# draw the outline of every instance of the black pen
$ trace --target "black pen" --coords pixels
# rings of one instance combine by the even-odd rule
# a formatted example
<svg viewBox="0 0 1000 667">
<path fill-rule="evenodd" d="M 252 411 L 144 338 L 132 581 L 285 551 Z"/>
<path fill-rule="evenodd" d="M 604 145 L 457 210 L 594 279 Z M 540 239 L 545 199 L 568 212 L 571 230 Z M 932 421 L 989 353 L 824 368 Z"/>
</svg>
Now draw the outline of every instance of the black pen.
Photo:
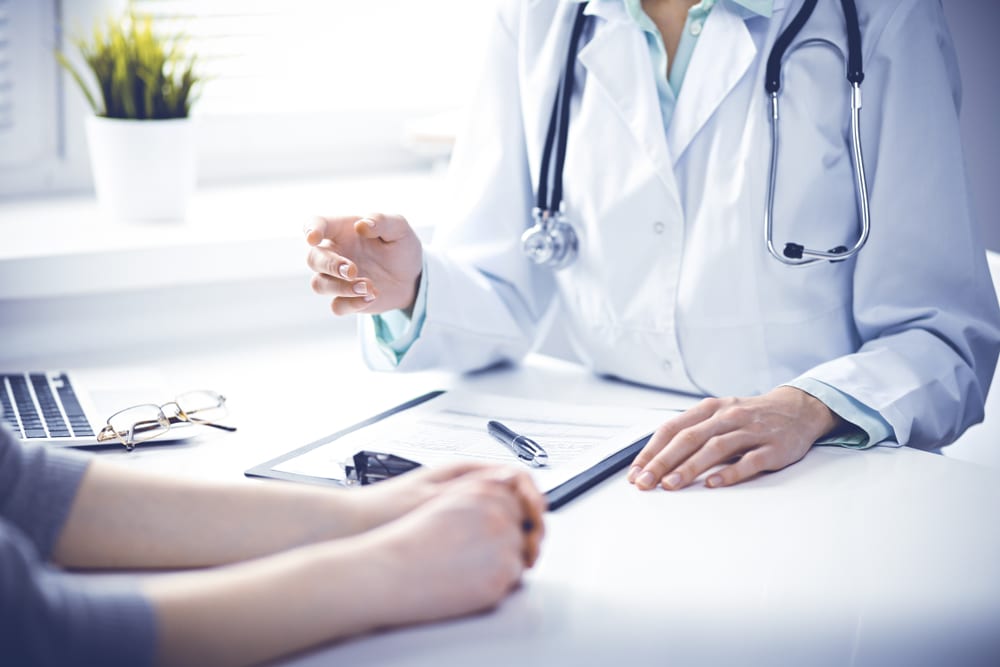
<svg viewBox="0 0 1000 667">
<path fill-rule="evenodd" d="M 548 456 L 544 449 L 533 440 L 515 432 L 497 421 L 489 421 L 487 425 L 489 434 L 498 440 L 511 450 L 520 460 L 531 466 L 540 467 L 547 465 Z"/>
</svg>

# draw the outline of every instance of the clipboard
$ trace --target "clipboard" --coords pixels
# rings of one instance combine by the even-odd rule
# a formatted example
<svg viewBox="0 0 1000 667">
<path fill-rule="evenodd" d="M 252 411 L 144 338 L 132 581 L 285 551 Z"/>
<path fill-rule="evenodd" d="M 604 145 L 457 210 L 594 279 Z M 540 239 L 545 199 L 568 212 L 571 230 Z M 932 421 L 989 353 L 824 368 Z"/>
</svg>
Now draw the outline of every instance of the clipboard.
<svg viewBox="0 0 1000 667">
<path fill-rule="evenodd" d="M 436 390 L 417 397 L 349 427 L 246 470 L 244 474 L 249 477 L 268 478 L 296 482 L 345 487 L 344 480 L 329 476 L 305 474 L 281 468 L 292 461 L 342 440 L 365 429 L 412 410 L 446 394 L 446 390 Z M 544 490 L 550 510 L 556 510 L 583 493 L 623 469 L 629 463 L 648 441 L 651 436 L 651 430 L 644 435 L 628 439 L 627 443 L 553 487 Z M 665 411 L 642 410 L 634 409 L 636 413 L 652 413 L 657 423 L 664 418 Z M 504 458 L 499 462 L 509 462 L 516 466 L 516 459 L 506 458 L 509 454 L 500 448 L 496 449 Z M 387 453 L 394 453 L 391 448 L 386 448 Z"/>
</svg>

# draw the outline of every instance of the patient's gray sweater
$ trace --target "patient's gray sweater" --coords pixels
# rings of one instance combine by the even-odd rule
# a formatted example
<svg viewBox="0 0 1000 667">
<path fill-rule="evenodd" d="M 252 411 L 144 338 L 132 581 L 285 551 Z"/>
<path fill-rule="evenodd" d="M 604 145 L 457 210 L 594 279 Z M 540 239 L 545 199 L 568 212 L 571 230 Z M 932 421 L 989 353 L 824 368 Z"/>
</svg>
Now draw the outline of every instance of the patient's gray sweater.
<svg viewBox="0 0 1000 667">
<path fill-rule="evenodd" d="M 89 460 L 83 456 L 18 442 L 6 426 L 0 422 L 0 661 L 5 665 L 147 665 L 153 662 L 155 643 L 155 618 L 149 602 L 131 585 L 64 572 L 48 563 Z"/>
</svg>

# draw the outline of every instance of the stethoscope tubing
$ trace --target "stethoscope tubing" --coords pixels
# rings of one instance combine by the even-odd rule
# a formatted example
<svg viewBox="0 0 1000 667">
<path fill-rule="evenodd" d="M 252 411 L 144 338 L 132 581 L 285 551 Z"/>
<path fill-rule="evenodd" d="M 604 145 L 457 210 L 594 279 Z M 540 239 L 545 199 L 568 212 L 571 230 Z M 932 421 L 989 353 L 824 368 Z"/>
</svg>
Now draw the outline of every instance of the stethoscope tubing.
<svg viewBox="0 0 1000 667">
<path fill-rule="evenodd" d="M 799 257 L 793 257 L 777 250 L 774 243 L 773 230 L 774 220 L 773 211 L 776 187 L 777 158 L 779 143 L 779 114 L 778 91 L 771 93 L 770 97 L 771 103 L 770 108 L 771 144 L 767 196 L 764 217 L 764 236 L 765 244 L 770 255 L 787 266 L 802 266 L 821 261 L 842 261 L 856 255 L 867 242 L 870 234 L 870 220 L 869 199 L 860 133 L 861 88 L 859 83 L 853 83 L 851 90 L 851 148 L 852 164 L 855 177 L 855 189 L 859 214 L 861 221 L 861 229 L 858 237 L 851 248 L 822 251 L 798 246 Z"/>
<path fill-rule="evenodd" d="M 813 249 L 794 243 L 787 243 L 780 253 L 774 245 L 774 207 L 779 142 L 779 96 L 781 85 L 781 67 L 790 44 L 804 26 L 817 4 L 817 0 L 807 0 L 785 30 L 780 34 L 768 58 L 765 79 L 765 88 L 770 100 L 770 111 L 769 115 L 771 143 L 767 193 L 764 216 L 765 245 L 770 255 L 787 266 L 803 266 L 822 261 L 840 262 L 855 256 L 867 242 L 870 234 L 870 209 L 860 132 L 860 113 L 862 105 L 861 86 L 864 76 L 861 49 L 860 25 L 854 0 L 841 0 L 846 24 L 848 46 L 846 77 L 851 86 L 850 116 L 851 120 L 851 156 L 858 210 L 861 221 L 861 231 L 851 248 L 842 246 L 825 251 Z M 801 42 L 795 49 L 815 43 L 830 44 L 824 40 L 816 38 Z"/>
<path fill-rule="evenodd" d="M 774 243 L 774 212 L 779 146 L 779 99 L 783 61 L 789 48 L 810 17 L 819 0 L 804 0 L 803 5 L 776 40 L 767 60 L 764 85 L 770 101 L 770 130 L 771 144 L 764 221 L 765 244 L 769 254 L 783 264 L 791 266 L 803 266 L 822 261 L 841 262 L 856 255 L 867 242 L 870 234 L 870 207 L 860 134 L 861 84 L 864 78 L 859 18 L 854 0 L 841 0 L 846 26 L 848 49 L 846 60 L 846 77 L 851 85 L 851 155 L 861 230 L 852 247 L 841 246 L 825 251 L 812 249 L 796 243 L 787 243 L 780 253 Z M 574 260 L 578 243 L 573 227 L 562 219 L 562 177 L 566 154 L 571 101 L 578 45 L 584 23 L 586 3 L 581 3 L 574 18 L 564 70 L 556 94 L 542 154 L 536 200 L 532 213 L 534 224 L 522 237 L 522 244 L 529 256 L 537 263 L 557 269 L 563 268 Z M 566 253 L 539 252 L 539 248 L 568 248 Z M 795 48 L 818 42 L 829 44 L 826 40 L 811 39 L 798 44 Z M 554 149 L 556 162 L 553 168 L 549 168 Z M 549 181 L 553 187 L 549 196 Z"/>
<path fill-rule="evenodd" d="M 564 169 L 568 136 L 571 100 L 575 79 L 576 56 L 585 18 L 584 11 L 587 3 L 581 3 L 577 11 L 572 27 L 566 61 L 547 130 L 539 174 L 539 184 L 536 200 L 536 207 L 546 219 L 560 210 L 562 202 L 562 177 Z M 550 175 L 550 166 L 554 140 L 556 162 Z M 552 196 L 548 197 L 548 185 L 550 178 L 552 182 Z"/>
</svg>

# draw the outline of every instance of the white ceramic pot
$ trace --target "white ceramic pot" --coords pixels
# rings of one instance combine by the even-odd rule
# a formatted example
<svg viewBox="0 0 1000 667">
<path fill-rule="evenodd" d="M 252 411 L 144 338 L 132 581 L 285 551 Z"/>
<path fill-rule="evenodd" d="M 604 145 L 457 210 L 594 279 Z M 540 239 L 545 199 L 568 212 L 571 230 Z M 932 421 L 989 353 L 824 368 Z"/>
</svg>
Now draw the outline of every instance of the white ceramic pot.
<svg viewBox="0 0 1000 667">
<path fill-rule="evenodd" d="M 97 196 L 106 214 L 119 221 L 179 221 L 185 218 L 187 207 L 196 185 L 197 171 L 194 123 L 190 118 L 163 120 L 130 120 L 88 117 L 86 129 Z"/>
</svg>

